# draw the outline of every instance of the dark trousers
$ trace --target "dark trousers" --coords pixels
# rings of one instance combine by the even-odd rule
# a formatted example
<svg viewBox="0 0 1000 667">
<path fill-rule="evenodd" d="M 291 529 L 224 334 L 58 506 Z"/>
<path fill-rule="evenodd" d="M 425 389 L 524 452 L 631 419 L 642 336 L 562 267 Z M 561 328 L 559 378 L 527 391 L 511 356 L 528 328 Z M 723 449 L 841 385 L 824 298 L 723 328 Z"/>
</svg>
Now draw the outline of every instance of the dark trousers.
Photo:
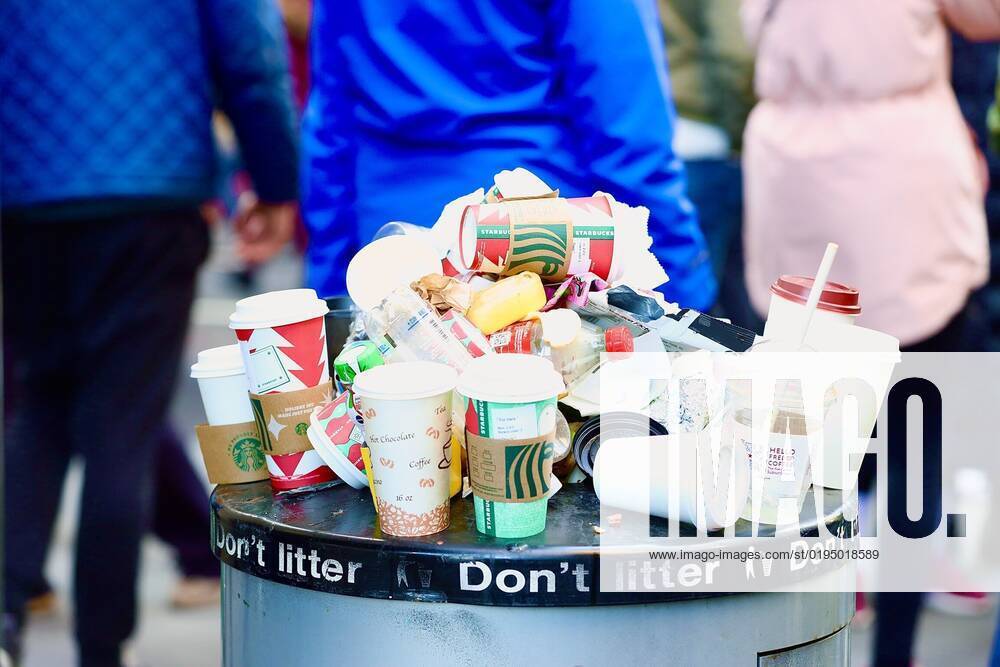
<svg viewBox="0 0 1000 667">
<path fill-rule="evenodd" d="M 919 592 L 879 593 L 877 597 L 878 612 L 875 627 L 874 667 L 907 667 L 911 664 L 914 640 L 923 594 Z M 949 323 L 942 331 L 928 339 L 904 348 L 902 352 L 938 352 L 983 351 L 987 345 L 989 329 L 985 315 L 978 300 L 972 299 Z M 889 477 L 893 479 L 889 487 L 895 493 L 902 492 L 905 488 L 902 483 L 896 483 L 895 478 L 906 477 L 905 465 L 889 460 L 887 467 Z M 866 457 L 859 478 L 860 488 L 870 488 L 875 479 L 873 457 Z M 924 457 L 935 454 L 932 450 L 925 450 Z M 924 497 L 930 497 L 930 489 L 925 489 Z"/>
<path fill-rule="evenodd" d="M 85 467 L 78 525 L 74 579 L 75 627 L 82 665 L 117 665 L 119 646 L 135 629 L 136 586 L 140 541 L 151 517 L 157 438 L 174 384 L 194 290 L 196 272 L 208 252 L 208 231 L 196 210 L 67 222 L 5 222 L 2 229 L 5 387 L 4 544 L 5 612 L 21 613 L 34 584 L 40 580 L 68 462 L 79 455 Z"/>
<path fill-rule="evenodd" d="M 155 468 L 155 489 L 152 528 L 153 533 L 174 551 L 178 567 L 184 576 L 195 577 L 219 577 L 219 564 L 212 553 L 210 545 L 210 518 L 207 494 L 202 482 L 196 473 L 175 431 L 170 426 L 162 426 L 158 440 Z"/>
<path fill-rule="evenodd" d="M 210 533 L 210 518 L 206 491 L 173 428 L 166 425 L 161 428 L 157 438 L 156 451 L 152 532 L 170 548 L 174 551 L 177 565 L 183 575 L 189 577 L 219 577 L 219 565 L 212 553 L 209 542 L 206 538 Z M 40 578 L 32 588 L 31 595 L 40 595 L 51 592 L 51 587 L 44 578 Z"/>
</svg>

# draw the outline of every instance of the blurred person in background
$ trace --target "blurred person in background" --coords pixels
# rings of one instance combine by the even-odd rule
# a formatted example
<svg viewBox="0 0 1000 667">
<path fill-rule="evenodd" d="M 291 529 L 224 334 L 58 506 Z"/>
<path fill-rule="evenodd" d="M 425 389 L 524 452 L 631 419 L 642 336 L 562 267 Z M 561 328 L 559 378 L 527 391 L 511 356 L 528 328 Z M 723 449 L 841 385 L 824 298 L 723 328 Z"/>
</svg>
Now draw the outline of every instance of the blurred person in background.
<svg viewBox="0 0 1000 667">
<path fill-rule="evenodd" d="M 864 308 L 858 324 L 896 335 L 905 351 L 975 351 L 985 348 L 985 325 L 969 295 L 988 280 L 989 256 L 983 201 L 986 184 L 974 144 L 950 85 L 949 26 L 975 41 L 1000 38 L 1000 0 L 900 0 L 894 3 L 859 0 L 825 3 L 796 0 L 743 0 L 744 29 L 756 52 L 756 92 L 761 100 L 750 116 L 744 139 L 746 281 L 753 305 L 762 315 L 767 310 L 771 281 L 784 273 L 812 275 L 828 240 L 841 245 L 830 279 L 859 288 Z M 875 645 L 875 667 L 909 665 L 921 593 L 880 594 Z M 900 461 L 889 461 L 890 490 L 906 490 L 891 478 L 906 475 Z"/>
<path fill-rule="evenodd" d="M 996 42 L 973 42 L 954 32 L 951 36 L 951 81 L 963 116 L 975 142 L 982 175 L 988 186 L 985 202 L 985 210 L 991 246 L 990 256 L 993 261 L 1000 261 L 1000 179 L 1000 157 L 990 146 L 990 136 L 987 121 L 990 107 L 996 98 L 996 89 L 1000 48 Z M 1000 331 L 1000 272 L 990 271 L 990 283 L 972 295 L 968 308 L 977 309 L 975 317 L 984 321 L 985 350 L 998 350 L 997 335 Z M 991 612 L 996 606 L 996 594 L 981 592 L 934 592 L 927 596 L 928 607 L 939 612 L 960 616 L 975 616 Z"/>
<path fill-rule="evenodd" d="M 716 286 L 702 233 L 686 193 L 683 167 L 671 148 L 675 118 L 656 6 L 653 0 L 608 0 L 584 3 L 563 0 L 494 2 L 490 0 L 399 0 L 389 3 L 373 0 L 346 3 L 318 0 L 314 3 L 311 54 L 311 93 L 303 121 L 303 208 L 311 239 L 307 257 L 307 282 L 325 295 L 345 292 L 344 273 L 349 259 L 385 222 L 399 220 L 429 226 L 439 217 L 440 205 L 491 181 L 497 171 L 524 165 L 566 196 L 588 196 L 600 189 L 627 203 L 649 207 L 654 250 L 671 279 L 662 289 L 667 297 L 691 308 L 708 309 L 715 300 Z"/>
<path fill-rule="evenodd" d="M 220 590 L 219 566 L 204 536 L 210 534 L 210 516 L 204 484 L 196 472 L 175 429 L 165 422 L 156 434 L 153 491 L 153 508 L 150 529 L 172 552 L 180 575 L 170 594 L 170 604 L 177 609 L 202 607 L 218 603 Z M 40 577 L 30 590 L 26 608 L 29 615 L 43 615 L 56 612 L 59 599 L 41 571 Z"/>
<path fill-rule="evenodd" d="M 218 110 L 214 116 L 214 129 L 222 163 L 218 193 L 209 212 L 212 218 L 225 225 L 243 218 L 247 210 L 256 206 L 257 196 L 253 189 L 253 184 L 244 166 L 230 120 Z M 296 111 L 299 115 L 304 108 L 309 88 L 308 46 L 311 15 L 311 0 L 278 0 L 278 6 L 285 24 L 293 96 Z M 259 274 L 260 262 L 242 261 L 226 274 L 237 290 L 243 293 L 255 293 Z M 307 234 L 300 215 L 296 215 L 294 222 L 293 246 L 298 255 L 304 255 L 307 244 Z"/>
<path fill-rule="evenodd" d="M 744 143 L 747 284 L 754 307 L 762 314 L 767 310 L 772 280 L 785 273 L 812 275 L 828 240 L 841 244 L 831 279 L 859 288 L 864 306 L 858 323 L 895 335 L 904 347 L 931 350 L 979 350 L 983 344 L 982 321 L 966 308 L 971 292 L 985 283 L 990 269 L 983 200 L 986 186 L 975 146 L 950 86 L 949 25 L 973 39 L 1000 38 L 1000 0 L 908 0 L 884 4 L 852 0 L 834 5 L 793 0 L 743 0 L 743 17 L 748 37 L 757 50 L 756 91 L 761 100 L 750 116 Z"/>
<path fill-rule="evenodd" d="M 673 94 L 678 114 L 673 147 L 685 164 L 689 196 L 697 210 L 700 224 L 705 235 L 720 295 L 712 313 L 758 331 L 762 330 L 762 321 L 750 305 L 744 282 L 742 240 L 743 194 L 742 174 L 739 154 L 746 119 L 755 102 L 753 91 L 753 55 L 743 36 L 738 3 L 728 0 L 659 0 Z"/>
<path fill-rule="evenodd" d="M 153 513 L 153 476 L 159 435 L 175 380 L 198 268 L 208 252 L 208 231 L 197 207 L 213 195 L 215 160 L 211 130 L 211 111 L 217 103 L 233 122 L 258 198 L 237 220 L 240 253 L 249 261 L 264 261 L 280 249 L 292 234 L 297 176 L 295 129 L 283 25 L 272 0 L 123 0 L 113 3 L 90 0 L 9 0 L 0 6 L 0 149 L 4 328 L 4 648 L 17 658 L 25 604 L 41 576 L 68 462 L 76 455 L 85 463 L 74 571 L 75 630 L 81 666 L 121 665 L 123 644 L 135 628 L 139 544 Z"/>
<path fill-rule="evenodd" d="M 304 108 L 307 99 L 309 88 L 309 64 L 308 55 L 309 35 L 311 22 L 312 0 L 277 0 L 286 26 L 289 51 L 289 57 L 296 108 L 300 110 Z"/>
<path fill-rule="evenodd" d="M 952 83 L 965 120 L 974 134 L 983 162 L 989 185 L 985 203 L 986 218 L 989 231 L 991 264 L 990 281 L 977 295 L 977 300 L 985 312 L 989 327 L 989 350 L 1000 350 L 1000 270 L 995 269 L 1000 266 L 1000 150 L 993 138 L 989 120 L 997 92 L 999 45 L 995 42 L 989 43 L 973 42 L 953 32 L 952 39 Z"/>
</svg>

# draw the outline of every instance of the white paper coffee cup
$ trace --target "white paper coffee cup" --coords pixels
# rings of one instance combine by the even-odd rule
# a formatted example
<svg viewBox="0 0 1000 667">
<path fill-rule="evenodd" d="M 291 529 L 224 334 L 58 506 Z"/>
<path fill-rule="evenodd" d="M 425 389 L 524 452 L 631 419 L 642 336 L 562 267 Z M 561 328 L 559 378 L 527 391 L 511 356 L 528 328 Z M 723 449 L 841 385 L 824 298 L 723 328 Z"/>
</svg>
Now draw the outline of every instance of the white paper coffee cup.
<svg viewBox="0 0 1000 667">
<path fill-rule="evenodd" d="M 208 423 L 213 426 L 245 423 L 255 421 L 248 396 L 248 383 L 239 346 L 234 344 L 204 350 L 198 353 L 197 361 L 191 368 L 191 377 L 197 380 Z"/>
<path fill-rule="evenodd" d="M 224 484 L 252 482 L 266 479 L 265 460 L 247 391 L 247 381 L 238 344 L 204 350 L 199 353 L 197 361 L 191 368 L 191 377 L 197 380 L 209 425 L 199 425 L 195 428 L 209 480 L 213 483 Z"/>
<path fill-rule="evenodd" d="M 690 523 L 702 530 L 715 530 L 729 526 L 736 522 L 749 494 L 750 476 L 746 453 L 732 441 L 724 442 L 720 429 L 711 426 L 700 433 L 680 433 L 661 436 L 609 439 L 600 446 L 594 464 L 594 487 L 602 505 Z"/>
<path fill-rule="evenodd" d="M 353 388 L 356 404 L 364 419 L 366 440 L 371 451 L 372 471 L 378 503 L 379 520 L 383 532 L 391 535 L 410 536 L 433 534 L 448 527 L 450 520 L 449 476 L 452 457 L 459 453 L 451 451 L 451 398 L 457 379 L 457 372 L 448 365 L 430 362 L 403 362 L 369 369 L 356 376 Z"/>
</svg>

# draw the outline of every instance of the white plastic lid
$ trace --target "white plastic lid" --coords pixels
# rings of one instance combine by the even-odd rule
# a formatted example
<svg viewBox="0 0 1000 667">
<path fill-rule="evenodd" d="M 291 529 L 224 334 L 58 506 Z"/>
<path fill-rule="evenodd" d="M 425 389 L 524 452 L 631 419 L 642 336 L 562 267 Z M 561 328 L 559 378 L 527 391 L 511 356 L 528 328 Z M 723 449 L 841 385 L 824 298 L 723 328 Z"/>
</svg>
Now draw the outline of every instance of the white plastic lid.
<svg viewBox="0 0 1000 667">
<path fill-rule="evenodd" d="M 474 359 L 468 364 L 458 380 L 457 391 L 464 396 L 473 399 L 502 403 L 525 403 L 557 398 L 565 389 L 564 381 L 549 360 L 537 356 L 521 354 L 488 355 Z"/>
<path fill-rule="evenodd" d="M 568 345 L 574 341 L 580 333 L 582 326 L 581 318 L 574 310 L 562 308 L 536 314 L 542 325 L 542 339 L 554 347 L 562 347 Z"/>
<path fill-rule="evenodd" d="M 408 234 L 381 238 L 365 246 L 353 257 L 348 266 L 346 276 L 347 290 L 355 304 L 364 311 L 374 308 L 393 290 L 400 287 L 408 287 L 412 282 L 432 273 L 440 273 L 442 268 L 441 259 L 436 249 L 424 239 L 416 235 Z"/>
<path fill-rule="evenodd" d="M 452 391 L 455 387 L 458 375 L 456 371 L 446 364 L 423 361 L 412 361 L 384 365 L 366 370 L 356 376 L 352 389 L 355 395 L 365 398 L 380 400 L 407 400 L 424 398 Z"/>
<path fill-rule="evenodd" d="M 313 289 L 292 289 L 270 292 L 245 298 L 237 301 L 234 312 L 229 316 L 229 328 L 234 329 L 253 329 L 280 326 L 308 320 L 325 315 L 329 310 L 326 302 L 319 298 Z"/>
<path fill-rule="evenodd" d="M 199 351 L 196 363 L 191 366 L 191 377 L 197 379 L 236 376 L 245 372 L 239 345 L 233 344 Z"/>
<path fill-rule="evenodd" d="M 365 474 L 357 469 L 329 439 L 311 416 L 311 424 L 307 429 L 307 436 L 314 449 L 327 466 L 331 468 L 341 479 L 354 489 L 360 489 L 368 486 L 368 481 Z"/>
</svg>

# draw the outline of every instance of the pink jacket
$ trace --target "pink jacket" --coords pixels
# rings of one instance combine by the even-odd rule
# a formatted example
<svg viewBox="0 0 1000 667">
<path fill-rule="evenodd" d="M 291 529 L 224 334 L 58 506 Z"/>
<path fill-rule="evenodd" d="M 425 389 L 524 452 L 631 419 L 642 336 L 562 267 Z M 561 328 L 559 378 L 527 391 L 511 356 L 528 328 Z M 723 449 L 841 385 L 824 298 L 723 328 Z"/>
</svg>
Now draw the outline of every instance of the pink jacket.
<svg viewBox="0 0 1000 667">
<path fill-rule="evenodd" d="M 950 86 L 948 25 L 975 39 L 1000 38 L 1000 0 L 743 0 L 744 29 L 757 51 L 756 89 L 760 99 L 747 124 L 744 146 L 746 282 L 754 307 L 764 314 L 768 308 L 770 283 L 782 273 L 813 275 L 829 240 L 841 245 L 830 279 L 859 288 L 863 310 L 859 323 L 897 336 L 905 346 L 938 333 L 964 305 L 971 291 L 987 281 L 989 252 L 981 184 L 972 143 Z"/>
</svg>

